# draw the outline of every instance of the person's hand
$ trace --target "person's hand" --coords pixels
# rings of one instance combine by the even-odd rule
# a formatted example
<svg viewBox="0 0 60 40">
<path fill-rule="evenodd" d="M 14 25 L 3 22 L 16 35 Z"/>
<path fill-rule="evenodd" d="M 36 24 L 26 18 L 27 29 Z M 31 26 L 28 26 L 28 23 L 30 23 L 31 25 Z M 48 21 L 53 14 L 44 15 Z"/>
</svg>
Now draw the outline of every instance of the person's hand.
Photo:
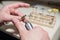
<svg viewBox="0 0 60 40">
<path fill-rule="evenodd" d="M 23 15 L 24 14 L 17 12 L 19 11 L 16 11 L 17 8 L 22 7 L 29 7 L 30 5 L 26 3 L 18 2 L 18 3 L 7 5 L 0 10 L 0 23 L 4 21 L 10 21 L 14 18 L 21 18 L 19 17 Z"/>
<path fill-rule="evenodd" d="M 43 29 L 39 27 L 35 27 L 31 30 L 27 31 L 29 30 L 25 30 L 27 29 L 20 23 L 18 19 L 13 19 L 13 22 L 17 28 L 19 32 L 21 39 L 22 40 L 50 40 L 50 39 L 47 32 L 43 30 Z"/>
</svg>

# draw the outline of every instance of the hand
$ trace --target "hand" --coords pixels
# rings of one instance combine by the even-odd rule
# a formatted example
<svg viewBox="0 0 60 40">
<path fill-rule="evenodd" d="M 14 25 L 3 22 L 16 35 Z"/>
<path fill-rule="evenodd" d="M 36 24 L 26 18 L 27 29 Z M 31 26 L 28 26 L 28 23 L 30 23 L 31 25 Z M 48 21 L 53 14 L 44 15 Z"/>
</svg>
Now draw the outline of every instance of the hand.
<svg viewBox="0 0 60 40">
<path fill-rule="evenodd" d="M 25 30 L 27 29 L 20 23 L 18 19 L 13 19 L 13 22 L 17 28 L 19 32 L 21 39 L 22 40 L 50 40 L 47 32 L 42 29 L 43 28 L 38 27 L 32 28 L 34 29 L 27 31 L 29 30 Z"/>
<path fill-rule="evenodd" d="M 10 21 L 14 18 L 19 18 L 23 15 L 20 11 L 20 14 L 17 10 L 16 12 L 17 8 L 22 7 L 29 7 L 30 5 L 26 3 L 24 3 L 18 2 L 20 3 L 11 4 L 4 7 L 0 10 L 0 23 L 4 21 Z"/>
</svg>

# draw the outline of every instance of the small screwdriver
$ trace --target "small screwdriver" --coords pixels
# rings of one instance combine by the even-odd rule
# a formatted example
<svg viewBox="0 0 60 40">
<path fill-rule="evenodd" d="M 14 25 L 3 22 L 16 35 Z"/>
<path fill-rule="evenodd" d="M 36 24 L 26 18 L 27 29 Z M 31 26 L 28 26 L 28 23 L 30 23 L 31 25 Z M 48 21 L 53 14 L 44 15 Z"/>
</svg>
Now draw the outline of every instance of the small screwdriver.
<svg viewBox="0 0 60 40">
<path fill-rule="evenodd" d="M 33 27 L 31 23 L 27 20 L 25 22 L 25 18 L 26 16 L 25 14 L 22 18 L 21 16 L 21 19 L 25 24 L 26 29 L 29 30 L 33 29 Z"/>
</svg>

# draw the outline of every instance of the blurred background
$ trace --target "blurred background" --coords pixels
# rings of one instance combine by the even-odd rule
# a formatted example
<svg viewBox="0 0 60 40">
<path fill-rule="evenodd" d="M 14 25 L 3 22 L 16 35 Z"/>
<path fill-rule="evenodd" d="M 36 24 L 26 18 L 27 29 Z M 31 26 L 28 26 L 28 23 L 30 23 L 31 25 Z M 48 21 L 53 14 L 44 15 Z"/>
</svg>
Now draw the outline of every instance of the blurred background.
<svg viewBox="0 0 60 40">
<path fill-rule="evenodd" d="M 60 10 L 60 0 L 0 0 L 0 9 L 6 5 L 18 2 L 25 2 L 31 4 L 31 6 L 34 5 L 39 4 L 40 5 L 44 5 L 52 8 L 56 8 Z M 0 40 L 19 40 L 19 38 L 15 37 L 14 37 L 10 35 L 9 35 L 8 31 L 7 34 L 5 31 L 1 30 L 0 31 Z M 0 29 L 4 29 L 6 27 L 1 27 Z M 58 40 L 60 40 L 60 36 L 59 35 Z M 12 27 L 13 28 L 16 30 L 16 28 Z M 60 34 L 60 33 L 56 32 L 58 34 Z M 58 31 L 60 31 L 59 29 Z M 11 25 L 10 26 L 11 28 Z M 60 30 L 60 27 L 59 28 Z M 56 37 L 55 36 L 55 38 L 56 38 Z"/>
<path fill-rule="evenodd" d="M 26 2 L 32 4 L 44 4 L 45 6 L 45 4 L 49 6 L 59 8 L 60 10 L 60 0 L 0 0 L 0 3 L 2 3 L 2 1 L 21 1 Z"/>
</svg>

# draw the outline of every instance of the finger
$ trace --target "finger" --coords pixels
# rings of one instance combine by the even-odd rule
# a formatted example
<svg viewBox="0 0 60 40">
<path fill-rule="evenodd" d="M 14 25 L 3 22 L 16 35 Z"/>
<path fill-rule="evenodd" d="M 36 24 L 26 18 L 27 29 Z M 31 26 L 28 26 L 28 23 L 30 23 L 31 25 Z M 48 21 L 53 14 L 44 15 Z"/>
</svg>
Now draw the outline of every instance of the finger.
<svg viewBox="0 0 60 40">
<path fill-rule="evenodd" d="M 10 8 L 14 8 L 25 7 L 29 7 L 30 5 L 30 4 L 20 2 L 13 4 L 7 6 Z"/>
<path fill-rule="evenodd" d="M 17 10 L 13 9 L 11 10 L 11 14 L 19 16 L 23 17 L 21 16 L 25 15 Z"/>
<path fill-rule="evenodd" d="M 23 27 L 19 20 L 15 19 L 12 20 L 15 25 L 20 33 L 21 34 L 28 32 L 27 31 L 25 27 Z"/>
<path fill-rule="evenodd" d="M 11 15 L 11 20 L 13 20 L 15 18 L 19 20 L 21 20 L 21 18 L 22 17 L 18 16 Z"/>
<path fill-rule="evenodd" d="M 21 16 L 21 17 L 25 15 L 23 13 L 18 11 L 17 9 L 15 12 L 15 14 L 19 15 L 17 16 Z"/>
</svg>

